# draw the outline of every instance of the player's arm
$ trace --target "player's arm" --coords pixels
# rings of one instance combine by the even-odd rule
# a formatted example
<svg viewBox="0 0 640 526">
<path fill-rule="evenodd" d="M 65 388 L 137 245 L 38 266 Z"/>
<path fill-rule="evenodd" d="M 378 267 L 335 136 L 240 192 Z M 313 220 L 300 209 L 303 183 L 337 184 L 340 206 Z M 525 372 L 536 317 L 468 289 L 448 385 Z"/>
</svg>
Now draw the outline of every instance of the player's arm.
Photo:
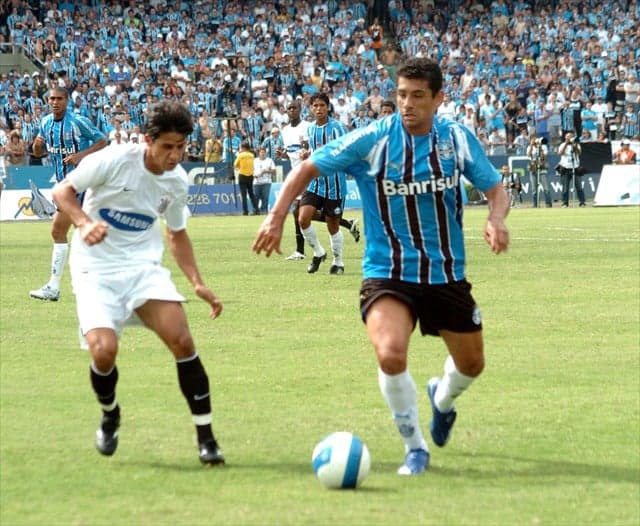
<svg viewBox="0 0 640 526">
<path fill-rule="evenodd" d="M 74 225 L 80 232 L 81 237 L 86 244 L 91 246 L 100 242 L 106 237 L 109 228 L 106 222 L 100 221 L 93 221 L 82 209 L 77 198 L 77 191 L 68 179 L 65 179 L 54 186 L 52 193 L 55 204 L 60 211 L 68 215 Z"/>
<path fill-rule="evenodd" d="M 82 159 L 88 155 L 95 152 L 100 150 L 109 144 L 108 143 L 107 139 L 103 137 L 97 141 L 87 148 L 79 152 L 70 155 L 64 158 L 63 161 L 66 164 L 70 164 L 76 167 Z"/>
<path fill-rule="evenodd" d="M 191 241 L 185 229 L 174 231 L 167 227 L 167 240 L 171 253 L 181 270 L 193 286 L 197 295 L 211 306 L 210 316 L 213 320 L 218 317 L 222 311 L 222 304 L 218 297 L 204 284 L 198 268 L 196 262 Z"/>
<path fill-rule="evenodd" d="M 508 249 L 509 243 L 509 233 L 505 223 L 506 216 L 508 215 L 510 205 L 508 196 L 504 188 L 501 183 L 498 183 L 488 190 L 484 192 L 488 201 L 489 213 L 485 226 L 484 238 L 491 248 L 494 253 L 498 254 Z"/>
<path fill-rule="evenodd" d="M 263 250 L 268 258 L 273 251 L 281 254 L 280 244 L 284 222 L 288 214 L 290 206 L 297 196 L 301 194 L 311 181 L 320 175 L 318 168 L 311 160 L 305 160 L 291 170 L 287 176 L 274 206 L 263 222 L 252 245 L 252 250 L 259 255 Z"/>
</svg>

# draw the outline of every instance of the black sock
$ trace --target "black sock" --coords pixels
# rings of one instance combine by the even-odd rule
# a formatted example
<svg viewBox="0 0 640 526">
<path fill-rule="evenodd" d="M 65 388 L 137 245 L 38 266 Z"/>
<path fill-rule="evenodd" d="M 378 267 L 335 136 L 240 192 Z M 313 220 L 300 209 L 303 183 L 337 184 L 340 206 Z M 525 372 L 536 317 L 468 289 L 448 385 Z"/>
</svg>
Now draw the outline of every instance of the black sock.
<svg viewBox="0 0 640 526">
<path fill-rule="evenodd" d="M 210 423 L 211 413 L 211 406 L 208 377 L 204 368 L 197 354 L 192 357 L 176 362 L 179 384 L 182 392 L 190 408 L 191 412 L 194 417 L 201 417 L 206 421 L 208 416 L 208 422 L 202 423 L 196 423 L 196 429 L 199 443 L 204 441 L 213 437 Z"/>
<path fill-rule="evenodd" d="M 296 237 L 296 249 L 298 253 L 304 254 L 304 245 L 305 241 L 302 233 L 301 228 L 296 216 L 294 216 L 294 221 Z"/>
<path fill-rule="evenodd" d="M 350 229 L 352 225 L 352 221 L 341 218 L 340 221 L 340 226 Z"/>
<path fill-rule="evenodd" d="M 90 367 L 90 377 L 93 389 L 99 402 L 103 407 L 103 411 L 104 415 L 117 418 L 120 414 L 120 409 L 117 404 L 113 409 L 109 410 L 104 409 L 104 406 L 109 406 L 114 403 L 116 396 L 115 390 L 118 379 L 118 370 L 116 365 L 106 374 L 98 371 L 93 363 Z"/>
</svg>

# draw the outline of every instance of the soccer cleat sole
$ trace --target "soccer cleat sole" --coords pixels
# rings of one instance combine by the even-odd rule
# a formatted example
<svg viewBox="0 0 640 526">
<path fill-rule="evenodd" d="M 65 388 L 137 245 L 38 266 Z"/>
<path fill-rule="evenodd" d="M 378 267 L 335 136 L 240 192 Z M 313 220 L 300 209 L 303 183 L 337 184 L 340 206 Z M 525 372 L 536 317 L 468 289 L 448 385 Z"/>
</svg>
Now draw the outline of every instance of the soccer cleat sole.
<svg viewBox="0 0 640 526">
<path fill-rule="evenodd" d="M 46 301 L 57 302 L 59 299 L 59 295 L 55 296 L 41 296 L 36 293 L 31 292 L 30 295 L 31 298 L 37 299 L 41 301 Z"/>
</svg>

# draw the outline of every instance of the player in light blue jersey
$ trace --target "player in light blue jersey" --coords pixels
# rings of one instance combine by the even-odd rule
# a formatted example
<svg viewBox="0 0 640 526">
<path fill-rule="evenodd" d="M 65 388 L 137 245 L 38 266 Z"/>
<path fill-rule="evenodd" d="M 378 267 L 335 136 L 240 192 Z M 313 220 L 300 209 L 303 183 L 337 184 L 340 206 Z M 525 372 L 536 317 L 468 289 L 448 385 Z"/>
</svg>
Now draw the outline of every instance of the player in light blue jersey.
<svg viewBox="0 0 640 526">
<path fill-rule="evenodd" d="M 342 258 L 344 239 L 340 227 L 347 189 L 346 174 L 343 170 L 327 170 L 320 176 L 310 181 L 306 190 L 301 196 L 298 214 L 298 220 L 302 234 L 314 253 L 311 264 L 307 267 L 307 272 L 314 273 L 318 271 L 320 265 L 327 257 L 326 251 L 318 239 L 316 230 L 311 222 L 318 211 L 324 212 L 327 228 L 330 235 L 330 244 L 333 260 L 330 269 L 331 274 L 339 275 L 344 273 L 344 266 Z M 347 131 L 343 124 L 329 116 L 330 101 L 326 93 L 316 93 L 309 99 L 315 120 L 309 127 L 308 132 L 309 149 L 313 152 L 335 139 L 344 135 Z"/>
<path fill-rule="evenodd" d="M 108 144 L 106 137 L 86 118 L 67 111 L 69 95 L 65 88 L 57 87 L 50 90 L 48 101 L 53 112 L 43 118 L 33 145 L 33 153 L 35 157 L 42 157 L 48 153 L 50 164 L 54 167 L 56 181 L 60 182 L 86 155 L 101 149 Z M 58 301 L 60 293 L 60 284 L 68 250 L 67 236 L 71 225 L 70 219 L 63 213 L 56 211 L 53 218 L 51 233 L 54 242 L 51 261 L 51 275 L 48 283 L 39 289 L 30 291 L 30 296 L 40 300 Z"/>
<path fill-rule="evenodd" d="M 311 123 L 307 121 L 301 120 L 301 116 L 302 104 L 301 100 L 297 99 L 291 102 L 287 108 L 287 112 L 289 119 L 289 123 L 283 127 L 281 133 L 286 152 L 292 167 L 294 167 L 309 156 L 310 152 L 309 150 L 308 129 Z M 296 250 L 285 259 L 289 260 L 300 260 L 305 258 L 304 239 L 299 223 L 298 218 L 300 199 L 296 199 L 293 207 L 292 214 L 294 222 L 296 245 Z M 343 218 L 340 221 L 340 226 L 349 230 L 355 241 L 358 242 L 360 238 L 360 234 L 357 219 L 350 220 Z M 326 222 L 326 218 L 325 214 L 319 211 L 313 216 L 313 221 Z"/>
<path fill-rule="evenodd" d="M 290 173 L 271 212 L 264 221 L 253 244 L 255 253 L 279 251 L 283 225 L 289 205 L 300 190 L 321 174 L 346 171 L 355 177 L 362 198 L 366 244 L 362 266 L 364 278 L 360 294 L 361 314 L 377 356 L 379 386 L 405 445 L 405 460 L 397 472 L 402 475 L 417 475 L 428 469 L 430 454 L 419 424 L 417 387 L 407 367 L 408 348 L 412 333 L 418 323 L 422 333 L 442 337 L 449 352 L 442 377 L 429 380 L 427 387 L 433 415 L 429 430 L 433 441 L 439 447 L 445 446 L 456 417 L 453 402 L 483 370 L 484 360 L 481 316 L 465 276 L 465 252 L 463 230 L 463 203 L 460 180 L 462 174 L 486 195 L 489 211 L 483 236 L 495 254 L 508 250 L 509 234 L 504 222 L 509 210 L 509 200 L 502 186 L 500 174 L 490 163 L 477 139 L 464 126 L 435 114 L 443 99 L 443 75 L 438 64 L 426 58 L 411 58 L 397 70 L 397 112 L 337 139 L 314 153 Z"/>
</svg>

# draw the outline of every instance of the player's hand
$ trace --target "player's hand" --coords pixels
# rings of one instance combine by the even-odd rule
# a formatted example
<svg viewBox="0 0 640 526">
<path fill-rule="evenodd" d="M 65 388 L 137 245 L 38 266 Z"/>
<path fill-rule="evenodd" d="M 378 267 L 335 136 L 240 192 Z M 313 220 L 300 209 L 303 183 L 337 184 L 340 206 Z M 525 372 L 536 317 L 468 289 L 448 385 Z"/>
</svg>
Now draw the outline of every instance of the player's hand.
<svg viewBox="0 0 640 526">
<path fill-rule="evenodd" d="M 107 223 L 102 221 L 88 221 L 79 226 L 79 228 L 81 237 L 87 245 L 91 246 L 101 242 L 107 235 L 109 227 Z"/>
<path fill-rule="evenodd" d="M 268 214 L 262 224 L 252 245 L 252 250 L 257 254 L 261 254 L 264 250 L 266 257 L 269 257 L 274 250 L 277 254 L 282 254 L 280 247 L 280 243 L 282 236 L 283 227 L 282 222 L 276 220 L 272 214 Z"/>
<path fill-rule="evenodd" d="M 74 153 L 76 154 L 71 154 L 63 158 L 63 163 L 66 165 L 71 165 L 76 166 L 79 162 L 81 159 L 79 155 L 80 154 Z"/>
<path fill-rule="evenodd" d="M 38 136 L 34 140 L 32 146 L 32 152 L 34 156 L 38 158 L 43 157 L 46 153 L 46 142 L 43 137 Z"/>
<path fill-rule="evenodd" d="M 197 295 L 211 306 L 210 317 L 212 319 L 216 319 L 221 313 L 223 309 L 223 305 L 219 299 L 207 286 L 203 285 L 198 285 L 194 288 Z"/>
<path fill-rule="evenodd" d="M 503 221 L 497 222 L 498 221 L 487 220 L 485 227 L 484 238 L 491 248 L 492 251 L 496 254 L 507 251 L 510 242 L 508 229 Z"/>
</svg>

